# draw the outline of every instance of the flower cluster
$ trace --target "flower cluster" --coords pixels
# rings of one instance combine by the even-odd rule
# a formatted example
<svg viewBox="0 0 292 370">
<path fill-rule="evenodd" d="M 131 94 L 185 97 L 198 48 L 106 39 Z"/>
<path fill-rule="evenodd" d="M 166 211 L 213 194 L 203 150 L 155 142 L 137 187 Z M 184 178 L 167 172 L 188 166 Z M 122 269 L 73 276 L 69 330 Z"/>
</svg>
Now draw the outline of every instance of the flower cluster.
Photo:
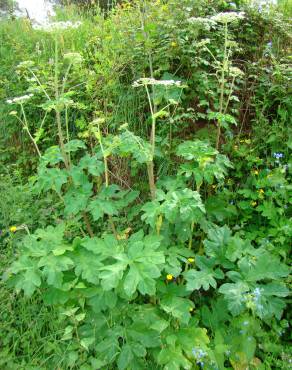
<svg viewBox="0 0 292 370">
<path fill-rule="evenodd" d="M 83 58 L 80 53 L 75 52 L 72 52 L 64 54 L 64 59 L 66 59 L 73 64 L 78 64 L 82 62 L 83 60 Z"/>
<path fill-rule="evenodd" d="M 255 306 L 258 310 L 262 310 L 263 308 L 264 307 L 260 304 L 261 296 L 261 289 L 257 287 L 257 289 L 256 287 L 252 293 L 253 297 L 253 301 L 255 305 Z"/>
<path fill-rule="evenodd" d="M 274 154 L 273 152 L 273 157 L 277 159 L 278 161 L 279 159 L 284 157 L 284 154 L 280 152 L 279 153 L 275 152 Z"/>
<path fill-rule="evenodd" d="M 207 355 L 207 353 L 200 348 L 196 348 L 196 347 L 192 349 L 192 352 L 196 360 L 197 364 L 201 366 L 202 368 L 204 365 L 204 360 L 206 359 Z"/>
<path fill-rule="evenodd" d="M 134 87 L 138 87 L 148 85 L 154 85 L 171 86 L 181 86 L 181 81 L 167 80 L 157 80 L 153 78 L 141 78 L 137 80 L 131 85 Z"/>
<path fill-rule="evenodd" d="M 18 64 L 16 68 L 19 69 L 25 69 L 33 67 L 35 63 L 33 61 L 29 60 L 25 61 L 23 61 Z"/>
<path fill-rule="evenodd" d="M 243 19 L 245 16 L 244 12 L 223 12 L 219 13 L 214 16 L 210 17 L 210 18 L 212 21 L 225 24 L 234 22 L 240 19 Z"/>
<path fill-rule="evenodd" d="M 11 104 L 22 104 L 26 101 L 30 99 L 33 95 L 34 94 L 30 94 L 22 96 L 6 100 L 6 103 Z"/>
<path fill-rule="evenodd" d="M 188 20 L 189 23 L 193 25 L 197 25 L 204 28 L 208 30 L 210 30 L 211 26 L 215 24 L 215 22 L 209 18 L 197 17 L 190 17 Z"/>
<path fill-rule="evenodd" d="M 64 22 L 60 21 L 62 22 L 56 22 L 48 23 L 40 25 L 35 25 L 32 27 L 36 30 L 40 30 L 48 32 L 58 31 L 60 30 L 75 29 L 79 28 L 82 23 L 82 22 L 79 21 L 75 22 L 68 21 Z"/>
</svg>

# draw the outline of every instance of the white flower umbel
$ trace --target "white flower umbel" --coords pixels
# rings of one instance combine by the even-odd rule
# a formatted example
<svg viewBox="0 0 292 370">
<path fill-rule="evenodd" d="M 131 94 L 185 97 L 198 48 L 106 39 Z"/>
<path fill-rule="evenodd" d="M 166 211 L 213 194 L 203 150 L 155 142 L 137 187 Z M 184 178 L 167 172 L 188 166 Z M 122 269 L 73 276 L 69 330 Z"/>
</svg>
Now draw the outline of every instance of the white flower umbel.
<svg viewBox="0 0 292 370">
<path fill-rule="evenodd" d="M 17 65 L 17 67 L 15 68 L 20 69 L 25 69 L 33 67 L 36 64 L 33 61 L 29 60 L 21 62 Z"/>
<path fill-rule="evenodd" d="M 232 76 L 240 76 L 240 77 L 244 76 L 244 72 L 237 67 L 231 67 L 230 66 L 229 71 Z"/>
<path fill-rule="evenodd" d="M 221 12 L 223 13 L 219 13 L 214 16 L 210 17 L 211 20 L 218 23 L 222 23 L 225 24 L 234 22 L 240 19 L 243 19 L 245 16 L 244 12 Z"/>
<path fill-rule="evenodd" d="M 75 64 L 81 63 L 83 61 L 83 57 L 79 53 L 75 52 L 72 52 L 64 54 L 64 59 L 68 60 L 70 63 Z"/>
<path fill-rule="evenodd" d="M 29 94 L 27 95 L 21 96 L 6 100 L 6 103 L 11 104 L 22 104 L 28 100 L 33 96 L 33 94 Z"/>
<path fill-rule="evenodd" d="M 137 80 L 132 84 L 133 87 L 137 87 L 149 85 L 154 85 L 171 86 L 181 86 L 181 81 L 169 80 L 157 80 L 153 78 L 141 78 Z"/>
<path fill-rule="evenodd" d="M 211 26 L 215 24 L 215 22 L 209 18 L 197 17 L 190 17 L 188 20 L 189 23 L 193 25 L 197 25 L 204 28 L 208 30 L 210 30 Z"/>
<path fill-rule="evenodd" d="M 60 21 L 62 22 L 53 22 L 40 25 L 35 24 L 33 27 L 35 30 L 39 30 L 47 32 L 51 32 L 64 30 L 71 29 L 76 29 L 80 27 L 82 23 L 82 22 L 79 21 L 75 22 L 68 21 L 64 22 Z"/>
</svg>

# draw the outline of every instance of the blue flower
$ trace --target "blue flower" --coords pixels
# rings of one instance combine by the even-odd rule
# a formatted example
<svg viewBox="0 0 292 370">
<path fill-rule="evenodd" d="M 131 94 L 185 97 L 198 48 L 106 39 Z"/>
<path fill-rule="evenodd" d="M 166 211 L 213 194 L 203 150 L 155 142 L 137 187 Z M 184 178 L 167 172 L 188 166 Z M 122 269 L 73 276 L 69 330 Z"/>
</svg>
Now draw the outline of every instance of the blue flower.
<svg viewBox="0 0 292 370">
<path fill-rule="evenodd" d="M 284 157 L 284 154 L 280 152 L 279 153 L 275 152 L 274 154 L 273 152 L 273 157 L 277 159 L 277 160 Z"/>
</svg>

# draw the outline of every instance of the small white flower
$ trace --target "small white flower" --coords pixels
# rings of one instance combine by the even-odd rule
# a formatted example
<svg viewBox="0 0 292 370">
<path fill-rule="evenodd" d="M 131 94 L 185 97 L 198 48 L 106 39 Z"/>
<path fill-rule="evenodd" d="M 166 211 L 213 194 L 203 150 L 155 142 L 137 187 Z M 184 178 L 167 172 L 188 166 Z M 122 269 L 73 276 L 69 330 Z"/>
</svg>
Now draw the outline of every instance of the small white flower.
<svg viewBox="0 0 292 370">
<path fill-rule="evenodd" d="M 65 22 L 56 22 L 48 23 L 40 25 L 33 25 L 33 27 L 35 30 L 39 30 L 47 32 L 52 32 L 61 30 L 72 29 L 76 29 L 83 23 L 79 21 L 75 22 L 67 21 Z"/>
<path fill-rule="evenodd" d="M 28 100 L 34 95 L 30 93 L 31 94 L 23 95 L 25 96 L 15 97 L 16 98 L 6 100 L 7 103 L 10 104 L 22 104 Z"/>
<path fill-rule="evenodd" d="M 35 63 L 33 61 L 29 60 L 21 62 L 17 65 L 17 69 L 26 69 L 31 67 L 34 66 Z"/>
<path fill-rule="evenodd" d="M 231 75 L 236 76 L 244 76 L 244 72 L 238 68 L 236 67 L 230 67 L 230 69 L 229 70 Z"/>
<path fill-rule="evenodd" d="M 206 28 L 208 30 L 210 30 L 211 26 L 215 24 L 215 23 L 212 19 L 208 18 L 198 17 L 190 17 L 188 20 L 189 23 L 198 25 L 199 26 Z"/>
<path fill-rule="evenodd" d="M 224 24 L 234 22 L 240 19 L 243 19 L 245 16 L 244 12 L 221 12 L 223 13 L 219 13 L 214 16 L 213 16 L 209 18 L 215 22 L 222 23 Z"/>
<path fill-rule="evenodd" d="M 82 55 L 76 52 L 72 52 L 64 54 L 64 59 L 66 59 L 70 61 L 72 63 L 81 63 L 83 60 L 82 56 L 80 56 Z"/>
<path fill-rule="evenodd" d="M 131 85 L 134 87 L 138 87 L 148 85 L 155 85 L 172 86 L 181 86 L 181 81 L 167 80 L 157 80 L 153 78 L 141 78 L 137 80 Z"/>
</svg>

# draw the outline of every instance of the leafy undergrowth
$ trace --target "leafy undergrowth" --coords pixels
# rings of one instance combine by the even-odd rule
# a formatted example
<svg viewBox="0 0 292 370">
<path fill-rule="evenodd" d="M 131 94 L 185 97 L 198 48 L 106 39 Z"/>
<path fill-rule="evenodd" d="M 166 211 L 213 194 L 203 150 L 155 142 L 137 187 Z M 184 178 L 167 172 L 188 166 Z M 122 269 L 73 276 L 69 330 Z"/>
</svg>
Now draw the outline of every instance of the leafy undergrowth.
<svg viewBox="0 0 292 370">
<path fill-rule="evenodd" d="M 0 367 L 4 369 L 210 369 L 289 369 L 292 365 L 289 299 L 292 225 L 291 99 L 291 77 L 288 66 L 291 37 L 285 17 L 277 8 L 254 5 L 243 2 L 172 0 L 165 2 L 137 1 L 123 3 L 105 15 L 96 8 L 78 11 L 70 6 L 67 15 L 57 15 L 64 21 L 33 29 L 25 20 L 1 20 L 0 29 L 3 34 L 1 95 L 0 113 L 6 128 L 1 139 L 3 170 L 1 181 L 1 266 L 4 272 L 1 284 Z"/>
</svg>

